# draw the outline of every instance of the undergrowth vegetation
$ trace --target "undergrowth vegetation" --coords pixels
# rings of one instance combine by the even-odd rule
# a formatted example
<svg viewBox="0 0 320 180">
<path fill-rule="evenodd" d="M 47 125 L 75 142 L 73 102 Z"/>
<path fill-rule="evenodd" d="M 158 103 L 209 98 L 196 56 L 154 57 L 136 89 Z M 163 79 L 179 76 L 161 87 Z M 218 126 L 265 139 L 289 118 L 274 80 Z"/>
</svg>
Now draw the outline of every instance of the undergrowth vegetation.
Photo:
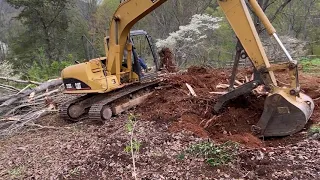
<svg viewBox="0 0 320 180">
<path fill-rule="evenodd" d="M 212 166 L 216 166 L 225 165 L 234 160 L 238 148 L 238 144 L 234 142 L 229 141 L 222 144 L 217 144 L 210 142 L 203 142 L 191 145 L 186 151 L 186 153 L 198 158 L 204 158 L 206 163 L 207 163 Z M 178 159 L 179 158 L 181 159 L 182 155 L 179 155 Z"/>
<path fill-rule="evenodd" d="M 320 68 L 320 58 L 302 58 L 300 62 L 300 63 L 302 66 L 302 68 L 303 72 L 316 74 L 320 74 L 319 72 Z"/>
<path fill-rule="evenodd" d="M 316 124 L 318 125 L 313 125 L 309 130 L 309 134 L 311 135 L 316 134 L 320 134 L 320 124 Z"/>
</svg>

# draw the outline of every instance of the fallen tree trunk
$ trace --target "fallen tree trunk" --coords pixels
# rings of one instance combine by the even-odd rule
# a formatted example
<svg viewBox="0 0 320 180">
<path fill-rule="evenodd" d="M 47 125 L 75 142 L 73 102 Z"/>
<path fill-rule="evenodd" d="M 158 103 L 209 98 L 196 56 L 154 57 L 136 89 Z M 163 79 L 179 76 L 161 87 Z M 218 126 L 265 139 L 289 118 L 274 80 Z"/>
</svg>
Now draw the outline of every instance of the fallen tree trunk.
<svg viewBox="0 0 320 180">
<path fill-rule="evenodd" d="M 15 92 L 19 92 L 21 90 L 16 88 L 15 87 L 3 84 L 0 84 L 0 88 L 7 89 L 7 90 Z"/>
<path fill-rule="evenodd" d="M 28 89 L 13 97 L 7 100 L 0 105 L 0 107 L 8 106 L 12 104 L 18 100 L 20 100 L 20 99 L 28 96 L 32 93 L 38 93 L 46 90 L 52 87 L 54 87 L 58 86 L 62 84 L 62 80 L 61 79 L 57 79 L 55 80 L 48 81 L 44 83 L 43 83 L 39 86 L 35 88 L 31 89 Z"/>
<path fill-rule="evenodd" d="M 0 103 L 6 101 L 14 96 L 12 95 L 4 97 L 0 97 Z"/>
<path fill-rule="evenodd" d="M 1 80 L 9 81 L 18 82 L 16 83 L 30 84 L 41 85 L 41 83 L 40 82 L 24 80 L 15 79 L 6 77 L 0 77 Z"/>
</svg>

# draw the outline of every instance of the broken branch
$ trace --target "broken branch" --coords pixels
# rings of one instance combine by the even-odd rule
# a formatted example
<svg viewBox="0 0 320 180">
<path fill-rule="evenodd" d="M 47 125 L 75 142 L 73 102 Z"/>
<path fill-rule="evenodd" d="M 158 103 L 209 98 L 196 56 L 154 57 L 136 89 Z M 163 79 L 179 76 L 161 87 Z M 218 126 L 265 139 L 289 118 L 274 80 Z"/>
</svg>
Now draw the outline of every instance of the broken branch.
<svg viewBox="0 0 320 180">
<path fill-rule="evenodd" d="M 7 106 L 12 104 L 18 100 L 25 97 L 29 96 L 32 93 L 36 93 L 44 91 L 51 87 L 55 87 L 62 84 L 62 80 L 61 79 L 57 79 L 55 80 L 48 81 L 44 83 L 43 83 L 39 86 L 33 89 L 28 89 L 13 97 L 7 100 L 3 103 L 0 106 L 1 107 Z"/>
<path fill-rule="evenodd" d="M 193 88 L 187 83 L 186 84 L 186 85 L 188 89 L 192 96 L 197 97 L 197 96 Z"/>
<path fill-rule="evenodd" d="M 20 91 L 20 89 L 15 88 L 15 87 L 3 84 L 0 84 L 0 87 L 6 89 L 10 91 Z"/>
<path fill-rule="evenodd" d="M 229 93 L 227 92 L 209 92 L 210 94 L 223 95 Z"/>
</svg>

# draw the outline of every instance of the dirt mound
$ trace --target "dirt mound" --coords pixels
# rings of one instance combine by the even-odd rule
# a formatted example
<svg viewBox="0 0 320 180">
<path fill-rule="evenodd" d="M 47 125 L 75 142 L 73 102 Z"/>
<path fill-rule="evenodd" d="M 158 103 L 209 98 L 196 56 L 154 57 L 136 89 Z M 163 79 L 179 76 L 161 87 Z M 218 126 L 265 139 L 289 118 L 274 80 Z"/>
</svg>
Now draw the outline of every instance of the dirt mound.
<svg viewBox="0 0 320 180">
<path fill-rule="evenodd" d="M 196 67 L 190 67 L 186 73 L 179 75 L 173 75 L 169 77 L 164 81 L 163 88 L 155 92 L 153 96 L 146 102 L 138 108 L 138 112 L 148 120 L 155 121 L 161 124 L 165 123 L 169 125 L 169 130 L 173 132 L 188 131 L 199 137 L 211 138 L 217 141 L 228 141 L 230 140 L 238 142 L 250 147 L 258 147 L 266 144 L 251 134 L 251 126 L 257 123 L 262 113 L 264 104 L 264 97 L 248 96 L 250 97 L 240 97 L 229 103 L 229 107 L 225 108 L 222 114 L 213 114 L 213 106 L 219 96 L 211 94 L 210 92 L 220 92 L 224 89 L 217 89 L 216 86 L 221 83 L 228 84 L 228 80 L 230 75 L 231 69 L 208 69 Z M 317 97 L 318 84 L 319 78 L 306 75 L 301 75 L 301 81 L 302 89 L 313 98 Z M 246 75 L 249 79 L 252 74 L 252 69 L 241 69 L 236 78 L 243 81 Z M 185 83 L 190 84 L 194 89 L 198 97 L 191 97 Z M 287 80 L 285 75 L 280 75 L 279 80 L 284 82 Z M 317 113 L 312 116 L 316 122 Z M 316 109 L 320 102 L 316 101 Z M 302 136 L 295 137 L 302 139 Z M 297 141 L 295 139 L 291 141 Z"/>
<path fill-rule="evenodd" d="M 195 74 L 193 75 L 198 74 L 207 74 L 208 73 L 206 68 L 202 67 L 193 66 L 189 68 L 188 68 L 187 72 L 189 73 L 187 74 Z"/>
<path fill-rule="evenodd" d="M 177 70 L 176 65 L 174 61 L 174 56 L 172 52 L 169 48 L 162 48 L 158 53 L 160 57 L 160 66 L 161 68 L 165 68 L 168 72 L 176 72 Z"/>
</svg>

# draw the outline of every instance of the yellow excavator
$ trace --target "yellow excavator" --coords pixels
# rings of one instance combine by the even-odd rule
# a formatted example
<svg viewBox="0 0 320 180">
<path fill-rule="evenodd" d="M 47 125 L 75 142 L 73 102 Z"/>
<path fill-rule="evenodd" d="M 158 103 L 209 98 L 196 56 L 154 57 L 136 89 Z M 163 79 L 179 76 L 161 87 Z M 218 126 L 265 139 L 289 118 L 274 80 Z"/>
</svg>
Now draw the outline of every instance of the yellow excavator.
<svg viewBox="0 0 320 180">
<path fill-rule="evenodd" d="M 251 128 L 259 136 L 285 136 L 293 134 L 303 129 L 314 109 L 314 104 L 311 98 L 301 92 L 298 79 L 298 74 L 297 61 L 294 61 L 278 37 L 275 30 L 264 13 L 256 0 L 217 0 L 238 39 L 240 44 L 244 51 L 237 51 L 238 56 L 246 56 L 251 60 L 255 70 L 254 80 L 239 87 L 220 97 L 214 107 L 215 112 L 219 112 L 228 101 L 246 93 L 250 92 L 259 85 L 263 85 L 268 92 L 263 113 L 258 123 Z M 161 5 L 167 0 L 126 0 L 120 2 L 119 6 L 112 18 L 108 38 L 105 38 L 105 46 L 106 58 L 101 58 L 93 59 L 88 62 L 74 65 L 66 68 L 62 71 L 62 76 L 65 87 L 65 93 L 84 95 L 61 106 L 60 111 L 61 117 L 68 120 L 76 121 L 84 117 L 97 120 L 106 120 L 110 119 L 112 115 L 118 114 L 142 102 L 157 84 L 155 80 L 144 81 L 144 74 L 141 69 L 138 56 L 130 37 L 130 30 L 134 24 Z M 248 3 L 255 14 L 260 20 L 265 27 L 268 33 L 273 36 L 288 57 L 288 63 L 270 65 L 246 3 Z M 274 73 L 277 70 L 288 70 L 291 82 L 290 87 L 282 87 L 278 86 Z M 232 87 L 238 62 L 236 59 L 231 80 Z"/>
</svg>

